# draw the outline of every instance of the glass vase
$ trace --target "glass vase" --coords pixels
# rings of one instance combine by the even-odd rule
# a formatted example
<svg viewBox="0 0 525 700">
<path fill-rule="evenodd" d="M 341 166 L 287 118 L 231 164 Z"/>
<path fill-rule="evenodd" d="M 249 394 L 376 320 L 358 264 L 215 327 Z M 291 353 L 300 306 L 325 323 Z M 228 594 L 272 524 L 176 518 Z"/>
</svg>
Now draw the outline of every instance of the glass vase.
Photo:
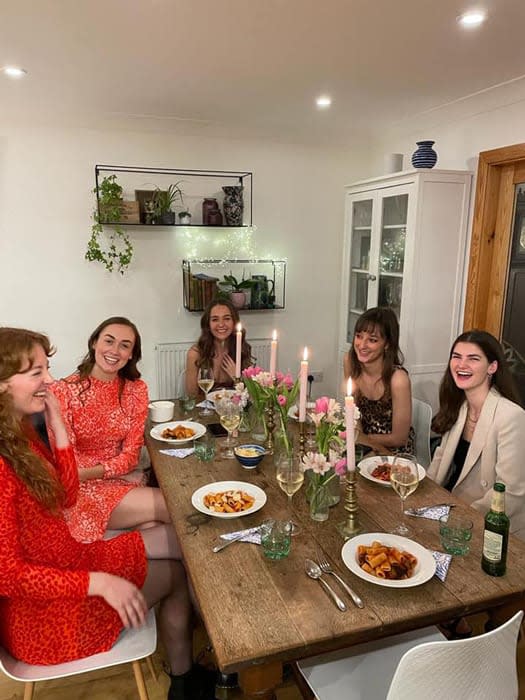
<svg viewBox="0 0 525 700">
<path fill-rule="evenodd" d="M 264 409 L 260 412 L 253 406 L 251 410 L 252 412 L 251 435 L 254 441 L 259 442 L 264 442 L 267 438 L 267 429 L 264 417 Z"/>
<path fill-rule="evenodd" d="M 238 429 L 239 433 L 249 433 L 252 429 L 252 423 L 251 416 L 249 411 L 246 407 L 241 413 L 241 420 Z"/>
<path fill-rule="evenodd" d="M 329 514 L 329 496 L 327 484 L 312 478 L 310 484 L 310 499 L 309 503 L 310 509 L 310 517 L 314 520 L 320 522 L 327 521 Z"/>
<path fill-rule="evenodd" d="M 341 485 L 340 478 L 332 468 L 324 475 L 324 487 L 326 490 L 329 507 L 335 506 L 336 504 L 340 502 L 341 494 Z M 317 486 L 317 475 L 312 474 L 311 470 L 306 471 L 306 480 L 307 484 L 306 491 L 306 501 L 310 504 L 312 494 Z"/>
</svg>

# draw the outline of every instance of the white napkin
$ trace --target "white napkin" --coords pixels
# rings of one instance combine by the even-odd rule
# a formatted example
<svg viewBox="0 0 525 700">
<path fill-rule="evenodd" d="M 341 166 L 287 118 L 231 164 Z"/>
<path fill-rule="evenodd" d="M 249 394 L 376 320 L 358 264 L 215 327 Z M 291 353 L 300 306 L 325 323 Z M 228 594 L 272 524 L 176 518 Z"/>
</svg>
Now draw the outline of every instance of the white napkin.
<svg viewBox="0 0 525 700">
<path fill-rule="evenodd" d="M 193 447 L 189 448 L 170 449 L 160 450 L 161 453 L 166 455 L 180 458 L 184 458 L 194 453 L 194 448 Z"/>
<path fill-rule="evenodd" d="M 426 509 L 426 510 L 419 514 L 414 513 L 406 511 L 404 513 L 413 517 L 420 517 L 433 520 L 438 520 L 444 515 L 448 515 L 450 511 L 450 506 L 445 505 L 443 506 L 438 506 L 431 508 Z"/>
<path fill-rule="evenodd" d="M 197 407 L 205 408 L 210 409 L 214 409 L 215 405 L 212 401 L 208 400 L 204 400 L 199 403 L 196 404 Z"/>
<path fill-rule="evenodd" d="M 257 544 L 261 544 L 260 526 L 250 528 L 234 532 L 222 534 L 220 537 L 225 540 L 230 540 L 242 533 L 245 533 L 239 540 L 239 541 L 252 543 Z"/>
<path fill-rule="evenodd" d="M 449 569 L 450 563 L 452 559 L 452 555 L 446 553 L 430 550 L 436 562 L 436 569 L 435 576 L 441 580 L 441 581 L 445 581 Z"/>
</svg>

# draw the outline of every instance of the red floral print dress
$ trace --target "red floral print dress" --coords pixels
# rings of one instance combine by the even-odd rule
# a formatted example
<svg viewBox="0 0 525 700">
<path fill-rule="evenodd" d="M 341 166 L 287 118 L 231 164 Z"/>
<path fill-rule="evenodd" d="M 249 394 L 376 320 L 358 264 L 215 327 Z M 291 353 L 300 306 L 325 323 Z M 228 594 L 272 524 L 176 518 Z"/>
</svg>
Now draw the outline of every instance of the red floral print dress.
<svg viewBox="0 0 525 700">
<path fill-rule="evenodd" d="M 131 473 L 137 466 L 141 448 L 144 443 L 144 429 L 148 407 L 148 393 L 146 384 L 141 380 L 125 380 L 122 387 L 119 376 L 111 381 L 102 381 L 92 377 L 81 381 L 77 373 L 54 384 L 51 389 L 58 399 L 71 444 L 74 450 L 78 468 L 86 468 L 101 464 L 104 468 L 104 478 L 87 480 L 80 483 L 79 494 L 76 504 L 65 512 L 66 520 L 74 537 L 83 543 L 102 539 L 112 512 L 122 499 L 131 489 L 144 485 L 141 476 L 136 480 L 122 478 Z"/>
<path fill-rule="evenodd" d="M 62 514 L 53 515 L 38 502 L 4 459 L 0 457 L 0 643 L 16 658 L 32 664 L 56 664 L 109 650 L 123 629 L 118 613 L 100 597 L 87 596 L 90 571 L 103 571 L 123 577 L 142 587 L 146 578 L 147 565 L 143 541 L 139 532 L 130 532 L 110 540 L 84 544 L 73 538 Z M 32 445 L 34 451 L 56 467 L 66 491 L 65 505 L 73 505 L 78 492 L 78 476 L 73 450 L 69 448 L 55 450 L 55 459 L 42 444 L 35 441 Z"/>
</svg>

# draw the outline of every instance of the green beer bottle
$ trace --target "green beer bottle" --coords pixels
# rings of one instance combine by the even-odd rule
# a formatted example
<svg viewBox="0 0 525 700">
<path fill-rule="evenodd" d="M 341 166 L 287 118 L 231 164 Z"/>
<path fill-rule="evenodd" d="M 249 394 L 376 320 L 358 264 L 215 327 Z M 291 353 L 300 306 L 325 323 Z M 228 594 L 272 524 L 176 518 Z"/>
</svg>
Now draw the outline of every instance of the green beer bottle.
<svg viewBox="0 0 525 700">
<path fill-rule="evenodd" d="M 503 576 L 506 571 L 506 565 L 507 551 L 510 521 L 508 517 L 505 513 L 505 485 L 496 481 L 494 488 L 492 497 L 491 508 L 485 517 L 482 560 L 481 565 L 483 570 L 488 574 L 492 576 Z"/>
</svg>

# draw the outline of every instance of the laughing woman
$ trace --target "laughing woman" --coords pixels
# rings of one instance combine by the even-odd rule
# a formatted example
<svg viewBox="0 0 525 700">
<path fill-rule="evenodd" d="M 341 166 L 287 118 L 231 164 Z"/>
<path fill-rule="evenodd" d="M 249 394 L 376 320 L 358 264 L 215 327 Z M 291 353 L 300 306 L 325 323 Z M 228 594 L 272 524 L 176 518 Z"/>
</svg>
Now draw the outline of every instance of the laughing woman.
<svg viewBox="0 0 525 700">
<path fill-rule="evenodd" d="M 456 496 L 484 513 L 489 510 L 494 481 L 502 481 L 506 486 L 505 502 L 511 525 L 511 532 L 525 539 L 525 472 L 521 466 L 525 449 L 525 412 L 520 406 L 517 392 L 500 344 L 494 336 L 482 330 L 473 330 L 461 334 L 452 345 L 448 366 L 440 386 L 440 408 L 433 421 L 433 430 L 443 436 L 428 471 L 429 476 Z"/>
<path fill-rule="evenodd" d="M 124 317 L 112 317 L 101 323 L 92 333 L 88 341 L 88 352 L 74 374 L 54 384 L 52 390 L 58 399 L 79 469 L 80 489 L 77 503 L 65 512 L 72 534 L 81 541 L 91 541 L 102 538 L 106 529 L 142 528 L 161 523 L 168 523 L 170 519 L 164 499 L 159 489 L 143 486 L 141 473 L 135 472 L 144 441 L 143 437 L 148 405 L 147 385 L 140 379 L 137 363 L 141 358 L 141 340 L 136 326 Z"/>
</svg>

